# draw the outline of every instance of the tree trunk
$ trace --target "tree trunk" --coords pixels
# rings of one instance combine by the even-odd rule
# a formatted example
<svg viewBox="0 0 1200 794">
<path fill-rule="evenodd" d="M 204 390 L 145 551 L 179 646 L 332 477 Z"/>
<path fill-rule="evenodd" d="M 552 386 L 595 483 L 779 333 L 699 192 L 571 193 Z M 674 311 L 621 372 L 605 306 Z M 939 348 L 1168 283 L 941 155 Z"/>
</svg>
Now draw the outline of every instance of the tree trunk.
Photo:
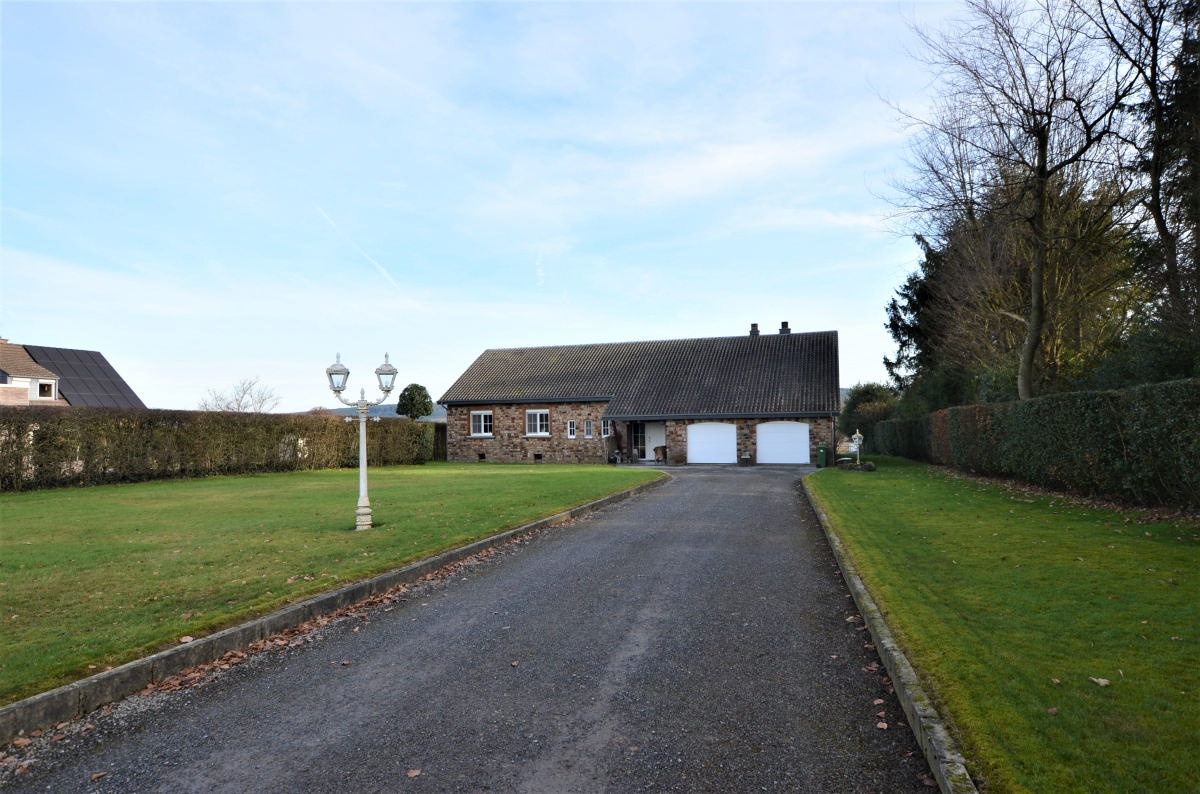
<svg viewBox="0 0 1200 794">
<path fill-rule="evenodd" d="M 1032 245 L 1030 267 L 1030 300 L 1026 336 L 1021 348 L 1017 378 L 1018 396 L 1022 401 L 1035 397 L 1034 382 L 1036 356 L 1042 340 L 1043 327 L 1045 322 L 1045 299 L 1044 280 L 1048 249 L 1046 229 L 1046 213 L 1047 209 L 1049 121 L 1036 132 L 1036 156 L 1033 179 L 1033 206 L 1030 219 L 1032 230 Z"/>
</svg>

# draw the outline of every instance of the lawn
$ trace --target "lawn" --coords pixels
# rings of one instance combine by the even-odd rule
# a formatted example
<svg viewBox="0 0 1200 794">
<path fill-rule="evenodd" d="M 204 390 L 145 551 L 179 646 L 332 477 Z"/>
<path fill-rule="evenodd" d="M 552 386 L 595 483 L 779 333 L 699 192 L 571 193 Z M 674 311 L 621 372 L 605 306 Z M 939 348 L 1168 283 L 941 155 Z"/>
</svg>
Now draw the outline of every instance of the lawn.
<svg viewBox="0 0 1200 794">
<path fill-rule="evenodd" d="M 139 484 L 0 494 L 0 706 L 174 644 L 184 635 L 201 636 L 308 597 L 596 499 L 659 476 L 659 472 L 604 466 L 433 465 L 371 469 L 370 494 L 376 527 L 354 532 L 354 510 L 358 493 L 357 469 L 152 482 Z"/>
<path fill-rule="evenodd" d="M 1195 742 L 1200 732 L 1200 523 L 1090 507 L 1062 497 L 1022 492 L 897 459 L 882 458 L 875 473 L 827 469 L 808 481 L 845 543 L 874 598 L 962 746 L 971 774 L 993 792 L 1186 791 L 1197 786 Z"/>
</svg>

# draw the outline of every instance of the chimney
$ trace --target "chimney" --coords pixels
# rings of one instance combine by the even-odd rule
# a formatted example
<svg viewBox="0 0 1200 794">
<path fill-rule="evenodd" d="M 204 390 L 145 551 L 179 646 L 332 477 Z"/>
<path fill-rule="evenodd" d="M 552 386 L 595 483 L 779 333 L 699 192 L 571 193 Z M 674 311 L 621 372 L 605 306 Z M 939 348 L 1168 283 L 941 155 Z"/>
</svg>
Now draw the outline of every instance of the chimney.
<svg viewBox="0 0 1200 794">
<path fill-rule="evenodd" d="M 750 336 L 759 336 L 760 332 L 759 331 L 758 323 L 752 323 L 750 329 L 750 333 L 749 331 Z"/>
<path fill-rule="evenodd" d="M 781 335 L 790 334 L 791 330 L 787 321 L 783 321 L 780 328 L 779 332 Z"/>
</svg>

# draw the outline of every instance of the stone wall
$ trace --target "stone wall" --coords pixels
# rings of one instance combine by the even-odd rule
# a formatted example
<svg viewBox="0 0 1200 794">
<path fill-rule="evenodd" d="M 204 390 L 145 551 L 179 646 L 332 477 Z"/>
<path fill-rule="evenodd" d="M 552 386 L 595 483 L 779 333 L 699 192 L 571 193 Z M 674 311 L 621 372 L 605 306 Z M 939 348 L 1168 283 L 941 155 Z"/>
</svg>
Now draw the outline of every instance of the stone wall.
<svg viewBox="0 0 1200 794">
<path fill-rule="evenodd" d="M 605 463 L 615 448 L 615 439 L 602 437 L 602 416 L 606 403 L 565 403 L 480 406 L 452 406 L 447 409 L 447 459 L 451 462 L 476 462 L 526 463 L 541 462 L 576 463 Z M 526 413 L 531 410 L 549 410 L 549 436 L 526 435 Z M 471 436 L 471 412 L 481 410 L 492 411 L 492 436 Z M 568 438 L 568 422 L 576 421 L 576 437 Z M 593 438 L 585 437 L 586 420 L 593 422 Z"/>
<path fill-rule="evenodd" d="M 452 462 L 530 462 L 603 463 L 618 449 L 628 453 L 624 423 L 612 421 L 613 436 L 601 438 L 602 418 L 606 403 L 556 403 L 465 407 L 453 406 L 447 409 L 447 459 Z M 666 463 L 678 465 L 687 464 L 687 429 L 690 424 L 706 420 L 668 420 L 666 424 Z M 757 425 L 763 422 L 778 421 L 778 417 L 728 420 L 737 426 L 737 458 L 755 462 Z M 818 445 L 833 445 L 833 417 L 809 417 L 799 420 L 809 426 L 810 462 L 816 465 Z M 549 410 L 550 432 L 548 436 L 526 436 L 526 414 L 527 410 Z M 493 430 L 491 437 L 473 437 L 470 433 L 470 414 L 476 410 L 492 410 Z M 592 419 L 594 430 L 593 439 L 583 437 L 586 419 Z M 568 439 L 568 420 L 576 420 L 576 438 Z M 647 456 L 653 459 L 651 451 L 647 449 Z"/>
</svg>

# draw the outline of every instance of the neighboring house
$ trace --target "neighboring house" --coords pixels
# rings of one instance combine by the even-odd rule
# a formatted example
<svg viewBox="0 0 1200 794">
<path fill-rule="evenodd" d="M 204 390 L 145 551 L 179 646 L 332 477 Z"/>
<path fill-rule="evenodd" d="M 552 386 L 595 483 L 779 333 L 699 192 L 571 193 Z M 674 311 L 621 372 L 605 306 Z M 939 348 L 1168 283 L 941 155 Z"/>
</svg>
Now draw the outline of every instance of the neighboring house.
<svg viewBox="0 0 1200 794">
<path fill-rule="evenodd" d="M 819 445 L 835 446 L 835 423 L 840 405 L 837 332 L 792 333 L 785 321 L 778 334 L 761 335 L 755 323 L 747 336 L 486 350 L 438 401 L 447 408 L 447 456 L 450 461 L 535 462 L 594 462 L 656 460 L 672 463 L 811 463 Z"/>
<path fill-rule="evenodd" d="M 13 344 L 0 337 L 0 405 L 55 405 L 65 407 L 87 407 L 146 408 L 144 404 L 100 352 Z"/>
</svg>

